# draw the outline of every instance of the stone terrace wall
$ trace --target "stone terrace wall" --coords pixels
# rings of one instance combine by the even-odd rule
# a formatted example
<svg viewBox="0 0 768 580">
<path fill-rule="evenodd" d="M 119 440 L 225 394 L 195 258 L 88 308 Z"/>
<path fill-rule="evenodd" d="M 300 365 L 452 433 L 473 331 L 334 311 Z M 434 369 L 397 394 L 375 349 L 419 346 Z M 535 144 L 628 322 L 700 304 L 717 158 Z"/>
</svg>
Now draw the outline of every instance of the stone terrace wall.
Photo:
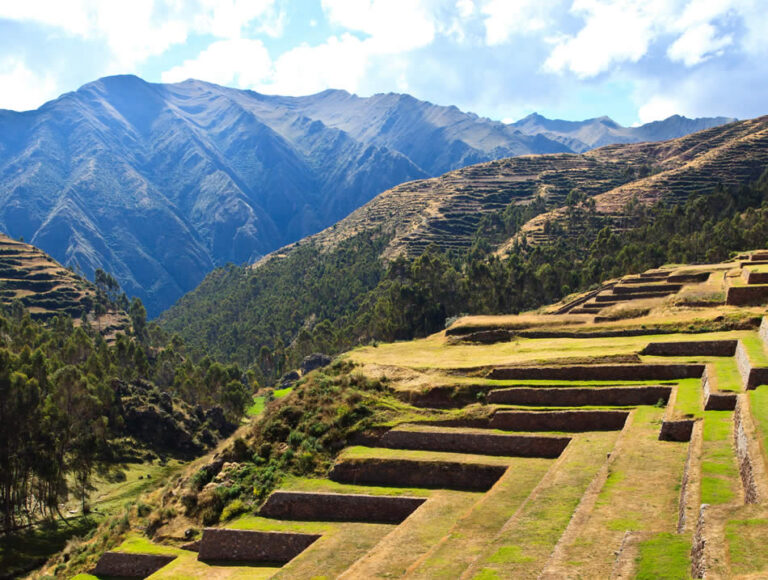
<svg viewBox="0 0 768 580">
<path fill-rule="evenodd" d="M 768 368 L 764 367 L 754 367 L 748 355 L 745 347 L 739 342 L 735 355 L 737 366 L 740 374 L 742 378 L 743 384 L 746 389 L 753 389 L 762 384 L 768 384 Z M 762 337 L 764 323 L 761 323 L 760 332 Z"/>
<path fill-rule="evenodd" d="M 346 459 L 335 463 L 329 476 L 332 480 L 344 483 L 413 487 L 438 488 L 474 491 L 487 491 L 504 474 L 506 466 L 453 462 L 400 460 L 402 459 L 370 459 L 352 460 Z"/>
<path fill-rule="evenodd" d="M 646 387 L 625 387 L 615 388 L 611 387 L 557 388 L 518 387 L 490 391 L 487 401 L 494 404 L 529 405 L 534 406 L 588 406 L 611 405 L 623 406 L 642 405 L 654 405 L 660 400 L 667 402 L 671 393 L 672 388 L 668 386 L 650 386 Z"/>
<path fill-rule="evenodd" d="M 768 300 L 768 285 L 750 285 L 746 286 L 730 286 L 727 291 L 726 302 L 727 305 L 742 305 L 759 304 Z"/>
<path fill-rule="evenodd" d="M 736 352 L 738 340 L 713 340 L 711 341 L 690 341 L 668 342 L 650 342 L 643 350 L 641 354 L 659 356 L 733 356 Z"/>
<path fill-rule="evenodd" d="M 302 552 L 322 536 L 313 534 L 237 530 L 218 528 L 205 528 L 199 547 L 198 559 L 202 561 L 270 562 L 277 563 L 286 563 Z"/>
<path fill-rule="evenodd" d="M 733 410 L 736 405 L 736 393 L 728 392 L 718 392 L 712 391 L 707 370 L 702 376 L 702 386 L 704 401 L 704 410 Z"/>
<path fill-rule="evenodd" d="M 746 280 L 748 284 L 768 284 L 768 272 L 763 272 L 747 271 Z"/>
<path fill-rule="evenodd" d="M 131 578 L 145 578 L 174 560 L 177 557 L 173 555 L 166 555 L 135 553 L 109 552 L 105 552 L 101 557 L 98 562 L 92 573 L 97 576 L 107 576 Z"/>
<path fill-rule="evenodd" d="M 704 370 L 704 365 L 692 364 L 636 364 L 632 365 L 577 365 L 526 367 L 511 367 L 494 369 L 488 374 L 488 378 L 502 380 L 598 380 L 671 380 L 700 377 Z"/>
<path fill-rule="evenodd" d="M 381 446 L 390 448 L 454 452 L 500 456 L 557 458 L 571 440 L 567 437 L 551 437 L 451 432 L 393 430 L 385 434 L 380 441 Z"/>
<path fill-rule="evenodd" d="M 686 442 L 690 441 L 694 425 L 694 420 L 679 420 L 677 421 L 663 421 L 659 436 L 659 440 L 667 441 Z"/>
<path fill-rule="evenodd" d="M 614 286 L 613 291 L 614 294 L 630 294 L 645 293 L 668 292 L 670 293 L 677 292 L 682 288 L 682 284 L 670 284 L 644 284 L 618 285 Z"/>
<path fill-rule="evenodd" d="M 390 496 L 282 491 L 274 491 L 259 511 L 260 516 L 269 518 L 310 521 L 339 521 L 399 524 L 421 505 L 425 502 L 427 498 L 417 497 Z"/>
<path fill-rule="evenodd" d="M 555 431 L 574 432 L 622 430 L 629 412 L 625 411 L 553 411 L 549 412 L 509 411 L 498 411 L 491 420 L 490 428 L 520 431 Z"/>
<path fill-rule="evenodd" d="M 734 414 L 734 441 L 739 462 L 739 470 L 744 492 L 744 501 L 748 504 L 758 502 L 758 494 L 754 474 L 752 462 L 749 451 L 747 434 L 744 427 L 745 413 L 742 401 L 739 401 Z"/>
</svg>

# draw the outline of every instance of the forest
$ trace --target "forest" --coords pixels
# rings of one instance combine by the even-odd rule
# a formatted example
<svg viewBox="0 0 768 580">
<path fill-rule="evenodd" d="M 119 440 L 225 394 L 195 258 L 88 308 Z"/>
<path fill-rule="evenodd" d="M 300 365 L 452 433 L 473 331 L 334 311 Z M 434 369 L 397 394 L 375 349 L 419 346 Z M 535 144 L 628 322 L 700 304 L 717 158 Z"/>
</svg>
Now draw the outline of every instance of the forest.
<svg viewBox="0 0 768 580">
<path fill-rule="evenodd" d="M 251 367 L 261 384 L 271 384 L 310 352 L 336 353 L 372 341 L 404 340 L 441 330 L 454 317 L 467 313 L 482 314 L 517 313 L 559 300 L 570 293 L 587 289 L 606 279 L 671 263 L 689 263 L 724 260 L 734 251 L 766 246 L 768 242 L 768 171 L 756 183 L 731 190 L 716 184 L 678 204 L 660 203 L 649 207 L 631 200 L 620 217 L 607 218 L 597 213 L 593 201 L 574 190 L 568 197 L 564 219 L 547 223 L 548 243 L 532 245 L 520 241 L 502 258 L 492 251 L 502 241 L 512 238 L 526 221 L 547 209 L 541 198 L 528 205 L 513 205 L 481 219 L 472 248 L 463 254 L 442 252 L 433 245 L 417 258 L 400 257 L 384 265 L 378 256 L 389 239 L 380 231 L 364 232 L 342 243 L 334 251 L 322 252 L 310 242 L 303 242 L 284 258 L 271 260 L 257 268 L 230 266 L 218 269 L 158 321 L 163 330 L 180 334 L 193 351 Z"/>
</svg>

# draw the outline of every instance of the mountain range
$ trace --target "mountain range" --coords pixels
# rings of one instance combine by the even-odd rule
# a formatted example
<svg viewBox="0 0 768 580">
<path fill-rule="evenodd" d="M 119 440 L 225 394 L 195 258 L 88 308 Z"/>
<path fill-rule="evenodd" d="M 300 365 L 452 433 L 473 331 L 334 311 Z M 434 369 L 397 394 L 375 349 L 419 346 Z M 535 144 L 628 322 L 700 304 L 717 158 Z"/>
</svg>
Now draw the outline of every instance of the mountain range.
<svg viewBox="0 0 768 580">
<path fill-rule="evenodd" d="M 689 119 L 678 117 L 634 128 L 623 128 L 605 117 L 581 122 L 553 121 L 534 114 L 514 124 L 505 124 L 401 94 L 379 94 L 365 99 L 336 89 L 305 97 L 269 96 L 192 80 L 174 84 L 151 84 L 132 75 L 103 78 L 29 112 L 0 111 L 0 230 L 14 238 L 23 238 L 90 277 L 97 267 L 113 273 L 128 294 L 141 297 L 153 317 L 197 285 L 217 264 L 251 262 L 278 248 L 330 226 L 383 191 L 403 182 L 432 177 L 472 164 L 503 158 L 538 153 L 578 153 L 603 144 L 672 138 L 729 121 L 723 118 Z"/>
</svg>

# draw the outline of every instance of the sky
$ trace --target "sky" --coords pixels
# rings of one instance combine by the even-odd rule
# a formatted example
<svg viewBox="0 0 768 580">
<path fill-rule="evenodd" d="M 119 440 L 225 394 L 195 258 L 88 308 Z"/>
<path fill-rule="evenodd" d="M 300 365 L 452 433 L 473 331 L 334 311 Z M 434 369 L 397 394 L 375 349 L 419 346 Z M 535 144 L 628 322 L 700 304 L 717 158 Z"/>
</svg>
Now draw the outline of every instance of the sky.
<svg viewBox="0 0 768 580">
<path fill-rule="evenodd" d="M 768 0 L 129 0 L 0 0 L 0 109 L 27 110 L 103 76 L 132 73 L 152 82 L 178 82 L 191 77 L 268 94 L 305 95 L 336 87 L 362 96 L 399 91 L 441 105 L 453 105 L 489 118 L 511 122 L 534 112 L 553 118 L 577 120 L 607 115 L 626 126 L 662 119 L 670 115 L 752 117 L 768 113 Z"/>
</svg>

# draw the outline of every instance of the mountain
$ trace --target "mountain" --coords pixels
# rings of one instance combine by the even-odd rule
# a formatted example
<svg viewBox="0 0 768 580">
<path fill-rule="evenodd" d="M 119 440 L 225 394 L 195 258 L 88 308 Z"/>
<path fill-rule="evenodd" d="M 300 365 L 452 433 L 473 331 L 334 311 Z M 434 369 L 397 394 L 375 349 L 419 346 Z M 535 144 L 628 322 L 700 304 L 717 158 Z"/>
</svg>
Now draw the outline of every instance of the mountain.
<svg viewBox="0 0 768 580">
<path fill-rule="evenodd" d="M 333 352 L 369 341 L 406 339 L 440 329 L 447 318 L 466 312 L 493 314 L 532 309 L 616 273 L 686 261 L 727 258 L 730 251 L 765 245 L 768 222 L 765 209 L 754 212 L 768 197 L 768 179 L 759 180 L 768 167 L 768 116 L 752 120 L 737 122 L 666 142 L 607 146 L 580 155 L 562 154 L 516 157 L 467 167 L 430 179 L 401 184 L 385 192 L 332 227 L 266 257 L 252 267 L 218 269 L 158 319 L 161 326 L 200 350 L 247 365 L 258 361 L 267 381 L 276 379 L 284 367 L 278 361 L 297 360 L 313 351 Z"/>
<path fill-rule="evenodd" d="M 574 152 L 582 153 L 591 149 L 611 144 L 635 143 L 667 140 L 736 121 L 736 119 L 723 117 L 689 119 L 679 115 L 674 115 L 664 120 L 652 122 L 634 127 L 623 127 L 606 116 L 580 121 L 552 120 L 535 113 L 509 125 L 527 135 L 539 135 L 562 143 Z"/>
<path fill-rule="evenodd" d="M 119 332 L 129 332 L 130 320 L 126 312 L 116 304 L 112 304 L 108 296 L 98 287 L 87 280 L 67 269 L 36 247 L 0 234 L 0 303 L 13 311 L 15 302 L 20 303 L 34 320 L 48 320 L 58 315 L 66 315 L 80 322 L 87 315 L 89 323 L 108 339 L 112 339 Z M 96 312 L 95 307 L 99 303 L 104 304 L 105 308 Z"/>
<path fill-rule="evenodd" d="M 103 78 L 28 112 L 0 111 L 0 229 L 14 238 L 22 236 L 66 265 L 76 265 L 89 277 L 98 267 L 114 274 L 125 291 L 142 299 L 153 317 L 199 283 L 217 264 L 250 262 L 280 247 L 326 228 L 395 184 L 437 175 L 474 163 L 524 154 L 570 152 L 584 146 L 559 135 L 527 134 L 517 128 L 403 95 L 390 94 L 361 98 L 338 90 L 305 97 L 268 96 L 192 80 L 170 85 L 148 83 L 132 75 Z"/>
</svg>

